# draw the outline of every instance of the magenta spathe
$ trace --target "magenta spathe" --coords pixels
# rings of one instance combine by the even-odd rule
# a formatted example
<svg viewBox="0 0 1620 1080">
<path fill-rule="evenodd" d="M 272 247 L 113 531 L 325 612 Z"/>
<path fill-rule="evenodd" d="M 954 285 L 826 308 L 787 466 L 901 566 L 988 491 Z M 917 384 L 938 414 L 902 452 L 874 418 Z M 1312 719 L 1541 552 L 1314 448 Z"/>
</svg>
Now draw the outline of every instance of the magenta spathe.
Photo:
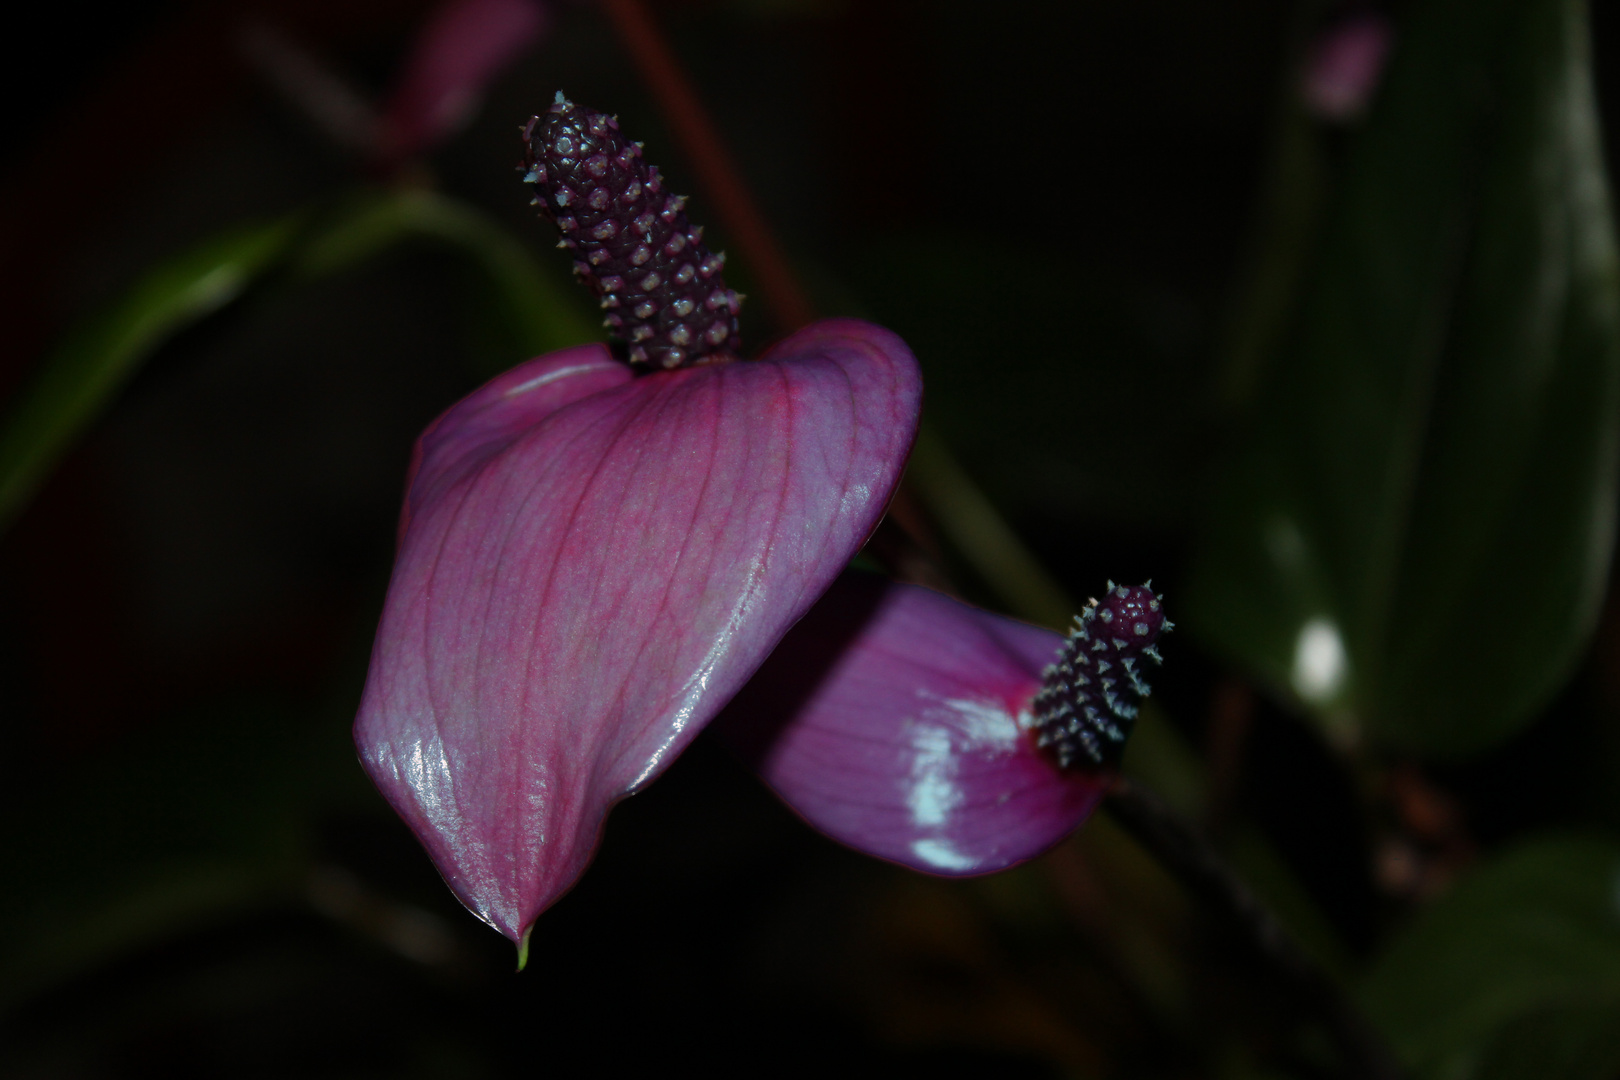
<svg viewBox="0 0 1620 1080">
<path fill-rule="evenodd" d="M 796 627 L 724 714 L 717 729 L 787 804 L 818 830 L 856 849 L 926 872 L 952 876 L 991 873 L 1034 857 L 1071 833 L 1096 807 L 1113 781 L 1111 769 L 1062 769 L 1052 753 L 1038 748 L 1036 698 L 1066 643 L 1063 636 L 972 607 L 927 589 L 852 571 L 844 576 Z"/>
<path fill-rule="evenodd" d="M 747 680 L 793 624 L 816 602 L 874 528 L 897 484 L 918 424 L 922 383 L 913 356 L 895 334 L 856 320 L 823 320 L 785 339 L 758 360 L 635 375 L 599 344 L 538 357 L 486 384 L 429 425 L 416 446 L 401 523 L 399 549 L 354 733 L 362 762 L 386 798 L 416 832 L 454 892 L 471 910 L 514 941 L 580 876 L 593 854 L 607 810 L 659 774 Z"/>
<path fill-rule="evenodd" d="M 486 87 L 513 62 L 544 36 L 552 20 L 547 4 L 539 0 L 445 0 L 430 15 L 419 30 L 384 106 L 378 152 L 392 166 L 426 153 L 461 128 L 476 111 Z"/>
</svg>

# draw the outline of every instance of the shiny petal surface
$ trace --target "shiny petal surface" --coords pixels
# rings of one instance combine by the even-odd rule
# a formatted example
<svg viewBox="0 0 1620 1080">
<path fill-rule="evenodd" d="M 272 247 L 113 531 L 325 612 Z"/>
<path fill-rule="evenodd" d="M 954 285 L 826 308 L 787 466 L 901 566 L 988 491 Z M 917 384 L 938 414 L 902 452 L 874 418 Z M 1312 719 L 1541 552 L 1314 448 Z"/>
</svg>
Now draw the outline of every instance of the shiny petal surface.
<svg viewBox="0 0 1620 1080">
<path fill-rule="evenodd" d="M 549 22 L 545 5 L 537 0 L 450 0 L 435 11 L 422 28 L 384 109 L 384 154 L 397 161 L 423 153 L 461 127 L 476 109 L 485 86 L 538 39 Z"/>
<path fill-rule="evenodd" d="M 1080 771 L 1064 772 L 1036 748 L 1029 729 L 1031 701 L 1064 640 L 1059 635 L 964 605 L 930 590 L 853 573 L 846 575 L 790 634 L 725 714 L 717 729 L 758 771 L 779 797 L 816 828 L 851 847 L 920 870 L 946 876 L 994 872 L 1037 855 L 1068 834 L 1093 810 L 1106 790 L 1107 777 Z"/>
<path fill-rule="evenodd" d="M 532 361 L 481 389 L 437 420 L 419 440 L 396 561 L 355 733 L 362 760 L 380 789 L 422 839 L 448 883 L 469 908 L 514 940 L 585 869 L 608 808 L 660 772 L 729 699 L 836 576 L 879 519 L 910 449 L 920 402 L 920 376 L 905 344 L 884 329 L 851 320 L 826 320 L 795 334 L 758 360 L 632 377 L 599 346 L 569 350 Z"/>
</svg>

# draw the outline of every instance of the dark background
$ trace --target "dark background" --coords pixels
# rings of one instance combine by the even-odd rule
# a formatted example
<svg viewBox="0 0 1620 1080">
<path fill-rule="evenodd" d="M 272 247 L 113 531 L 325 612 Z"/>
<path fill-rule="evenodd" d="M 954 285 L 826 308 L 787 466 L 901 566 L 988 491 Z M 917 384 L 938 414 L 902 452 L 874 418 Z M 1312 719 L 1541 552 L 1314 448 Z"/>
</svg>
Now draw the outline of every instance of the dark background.
<svg viewBox="0 0 1620 1080">
<path fill-rule="evenodd" d="M 495 1076 L 700 1067 L 785 1074 L 1209 1076 L 1223 1058 L 1276 1040 L 1274 1001 L 1156 871 L 1100 821 L 1038 863 L 983 882 L 939 882 L 864 859 L 809 832 L 722 751 L 702 741 L 650 790 L 614 811 L 600 857 L 580 886 L 536 925 L 529 971 L 512 977 L 509 946 L 458 908 L 411 837 L 369 789 L 345 742 L 390 560 L 400 484 L 414 433 L 460 394 L 519 357 L 491 355 L 478 330 L 476 282 L 442 249 L 404 246 L 315 287 L 274 284 L 179 337 L 153 359 L 0 543 L 0 709 L 14 850 L 11 918 L 90 927 L 16 978 L 0 1028 L 0 1072 L 20 1076 Z M 928 420 L 1073 594 L 1152 575 L 1172 606 L 1217 429 L 1209 400 L 1227 305 L 1239 283 L 1294 44 L 1334 11 L 1271 0 L 963 4 L 954 0 L 695 0 L 654 5 L 754 191 L 824 309 L 874 317 L 907 338 L 926 370 Z M 6 29 L 0 230 L 0 398 L 16 391 L 53 339 L 154 262 L 236 221 L 279 214 L 363 180 L 366 172 L 242 62 L 236 35 L 251 18 L 277 26 L 369 94 L 381 95 L 427 3 L 284 1 L 33 5 Z M 1233 813 L 1257 824 L 1353 955 L 1410 900 L 1383 887 L 1350 777 L 1311 731 L 1234 683 L 1189 640 L 1173 641 L 1161 712 L 1220 772 Z M 692 174 L 605 20 L 587 4 L 557 5 L 552 33 L 493 85 L 482 113 L 428 162 L 440 188 L 478 205 L 541 254 L 552 242 L 509 170 L 519 151 L 512 127 L 561 89 L 620 118 L 683 192 Z M 1609 615 L 1580 674 L 1530 733 L 1470 764 L 1432 771 L 1421 792 L 1461 822 L 1445 858 L 1548 824 L 1618 815 L 1607 794 L 1566 780 L 1606 754 L 1603 727 L 1620 707 L 1620 617 Z M 142 869 L 213 833 L 257 838 L 234 878 L 175 884 Z M 1620 18 L 1595 5 L 1599 83 L 1612 174 L 1620 139 Z M 1235 706 L 1250 718 L 1242 759 L 1227 761 L 1212 720 Z M 762 344 L 776 329 L 751 308 L 745 338 Z"/>
</svg>

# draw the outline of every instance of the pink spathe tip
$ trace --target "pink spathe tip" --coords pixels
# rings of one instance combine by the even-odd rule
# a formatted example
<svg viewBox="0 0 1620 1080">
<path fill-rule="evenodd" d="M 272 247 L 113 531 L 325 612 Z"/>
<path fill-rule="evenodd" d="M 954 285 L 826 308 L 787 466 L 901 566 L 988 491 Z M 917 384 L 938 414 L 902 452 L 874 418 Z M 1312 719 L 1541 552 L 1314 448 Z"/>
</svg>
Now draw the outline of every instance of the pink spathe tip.
<svg viewBox="0 0 1620 1080">
<path fill-rule="evenodd" d="M 446 881 L 467 907 L 514 941 L 584 872 L 610 806 L 659 774 L 753 673 L 786 631 L 811 607 L 874 528 L 898 481 L 916 430 L 922 388 L 914 357 L 893 333 L 856 320 L 824 320 L 785 339 L 760 359 L 634 376 L 601 346 L 585 346 L 534 359 L 482 387 L 431 424 L 417 443 L 401 525 L 399 550 L 354 731 L 362 762 L 380 790 L 421 839 Z"/>
<path fill-rule="evenodd" d="M 1031 708 L 1047 667 L 1065 644 L 1062 636 L 974 608 L 927 589 L 848 573 L 792 632 L 725 713 L 716 731 L 755 767 L 771 788 L 812 826 L 850 847 L 923 871 L 952 876 L 990 873 L 1034 857 L 1064 838 L 1092 812 L 1113 782 L 1110 771 L 1060 768 L 1052 754 L 1037 748 Z"/>
<path fill-rule="evenodd" d="M 1335 122 L 1354 120 L 1366 112 L 1378 87 L 1394 36 L 1393 28 L 1387 17 L 1375 12 L 1362 12 L 1342 19 L 1325 29 L 1315 40 L 1308 51 L 1300 89 L 1303 102 L 1308 111 L 1322 119 Z"/>
<path fill-rule="evenodd" d="M 549 14 L 543 0 L 449 0 L 432 13 L 420 31 L 389 96 L 383 114 L 381 153 L 394 163 L 420 155 L 459 130 L 474 114 L 486 86 L 516 59 L 536 43 L 549 26 Z"/>
</svg>

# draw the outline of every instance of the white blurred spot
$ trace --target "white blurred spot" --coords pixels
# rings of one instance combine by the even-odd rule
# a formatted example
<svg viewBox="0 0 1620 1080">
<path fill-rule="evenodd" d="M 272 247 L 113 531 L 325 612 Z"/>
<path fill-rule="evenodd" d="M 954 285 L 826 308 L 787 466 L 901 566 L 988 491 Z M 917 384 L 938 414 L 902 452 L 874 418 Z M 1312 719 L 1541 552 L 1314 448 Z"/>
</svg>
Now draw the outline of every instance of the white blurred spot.
<svg viewBox="0 0 1620 1080">
<path fill-rule="evenodd" d="M 912 743 L 914 753 L 911 774 L 912 783 L 907 796 L 907 806 L 911 812 L 914 824 L 920 827 L 935 827 L 943 825 L 951 812 L 962 800 L 962 794 L 953 777 L 955 771 L 950 732 L 943 727 L 919 726 L 913 734 Z"/>
<path fill-rule="evenodd" d="M 604 362 L 573 365 L 555 370 L 526 381 L 505 391 L 503 397 L 510 398 L 528 393 L 540 387 L 564 378 L 610 366 Z"/>
<path fill-rule="evenodd" d="M 965 749 L 1011 749 L 1018 739 L 1018 723 L 1000 704 L 963 699 L 944 699 L 942 704 L 957 715 Z"/>
<path fill-rule="evenodd" d="M 1009 752 L 1016 746 L 1019 730 L 1017 721 L 1000 705 L 966 699 L 938 699 L 927 693 L 919 695 L 936 703 L 917 718 L 911 735 L 912 759 L 906 803 L 918 828 L 937 828 L 946 825 L 953 811 L 963 802 L 964 794 L 957 780 L 959 756 L 966 753 Z"/>
<path fill-rule="evenodd" d="M 963 871 L 972 869 L 976 864 L 974 859 L 959 852 L 948 841 L 940 839 L 923 839 L 913 842 L 912 851 L 917 857 L 930 865 L 943 870 Z"/>
<path fill-rule="evenodd" d="M 1347 660 L 1342 638 L 1335 624 L 1326 618 L 1318 617 L 1306 622 L 1301 628 L 1296 642 L 1291 680 L 1295 690 L 1307 703 L 1320 704 L 1333 700 L 1343 686 L 1347 668 Z"/>
</svg>

